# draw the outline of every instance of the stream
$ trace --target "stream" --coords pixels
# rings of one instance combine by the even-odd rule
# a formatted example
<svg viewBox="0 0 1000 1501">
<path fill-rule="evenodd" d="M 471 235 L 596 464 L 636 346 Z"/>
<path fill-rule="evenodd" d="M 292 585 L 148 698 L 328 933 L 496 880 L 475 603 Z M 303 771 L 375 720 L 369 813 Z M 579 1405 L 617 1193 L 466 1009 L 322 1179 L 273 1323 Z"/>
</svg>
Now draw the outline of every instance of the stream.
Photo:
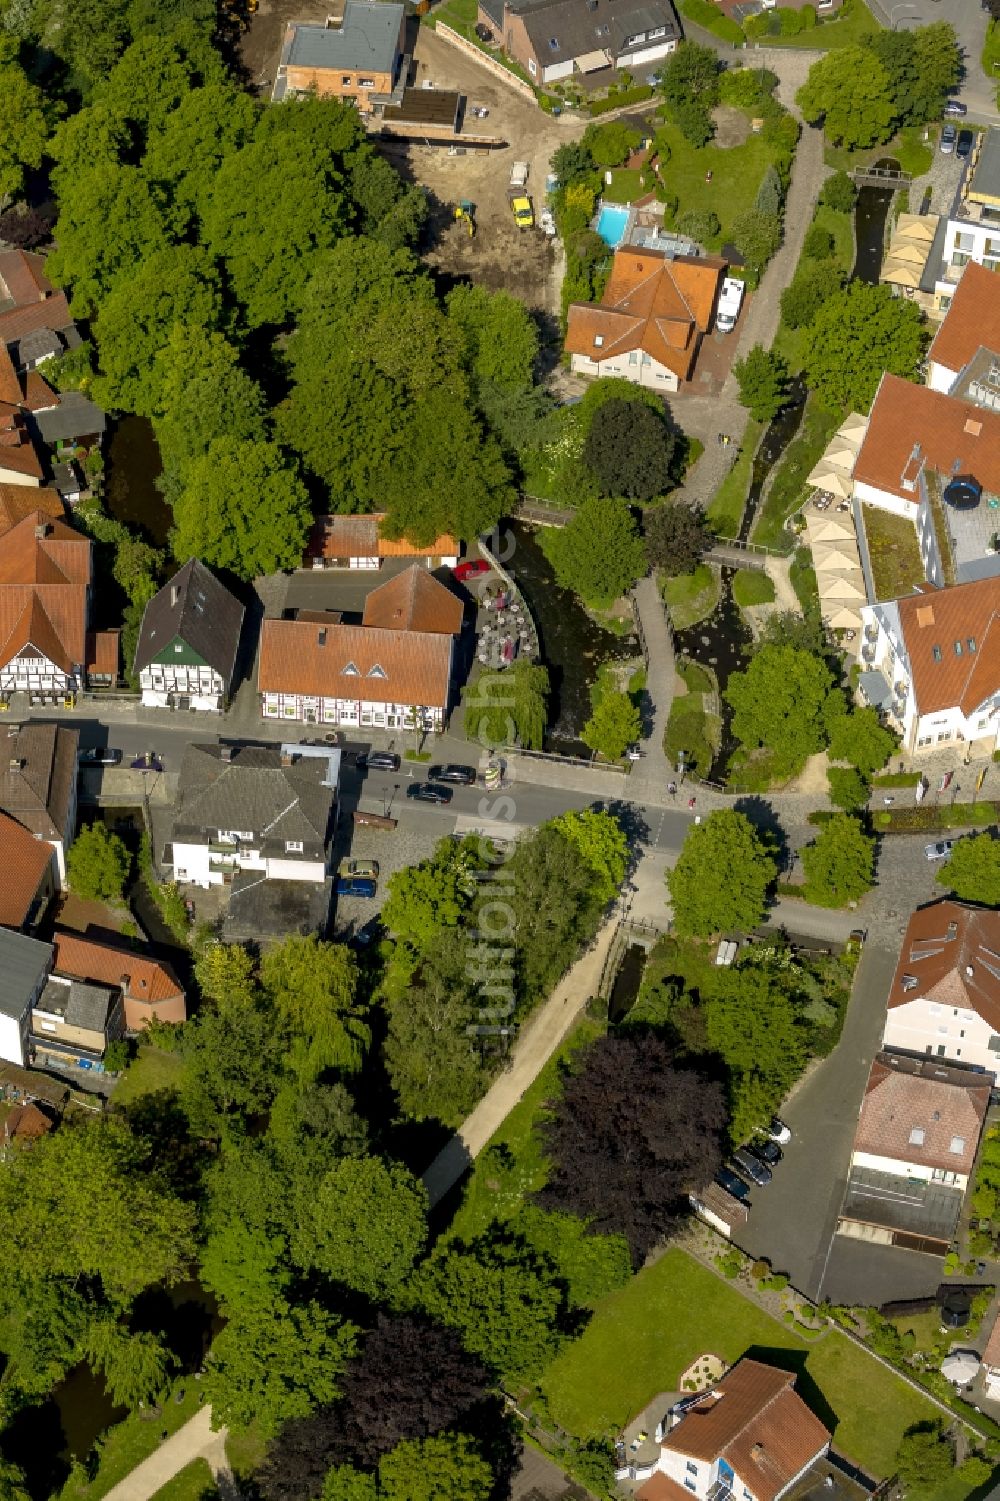
<svg viewBox="0 0 1000 1501">
<path fill-rule="evenodd" d="M 105 474 L 104 501 L 110 515 L 133 528 L 141 528 L 150 542 L 159 547 L 165 547 L 172 522 L 172 512 L 155 484 L 162 471 L 161 459 L 151 423 L 146 418 L 128 414 L 116 420 L 105 453 Z"/>
</svg>

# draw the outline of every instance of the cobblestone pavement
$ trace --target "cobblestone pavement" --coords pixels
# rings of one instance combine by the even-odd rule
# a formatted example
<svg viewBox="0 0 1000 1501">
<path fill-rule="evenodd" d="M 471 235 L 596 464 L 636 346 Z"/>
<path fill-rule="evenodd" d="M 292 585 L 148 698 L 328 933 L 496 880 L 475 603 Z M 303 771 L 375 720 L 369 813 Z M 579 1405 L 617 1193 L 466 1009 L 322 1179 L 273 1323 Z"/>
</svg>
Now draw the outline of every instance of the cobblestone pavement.
<svg viewBox="0 0 1000 1501">
<path fill-rule="evenodd" d="M 960 188 L 962 179 L 967 163 L 959 159 L 955 153 L 944 154 L 937 147 L 936 143 L 932 141 L 933 157 L 928 171 L 919 177 L 913 179 L 909 191 L 909 206 L 912 213 L 926 212 L 939 215 L 951 213 Z M 925 211 L 923 204 L 925 194 L 929 189 L 931 196 L 930 202 Z"/>
<path fill-rule="evenodd" d="M 714 396 L 692 395 L 672 397 L 671 411 L 685 433 L 698 438 L 704 445 L 704 451 L 688 472 L 683 485 L 671 497 L 683 503 L 707 505 L 719 487 L 735 460 L 748 419 L 748 413 L 739 403 L 734 394 Z M 728 446 L 719 445 L 718 438 L 720 433 L 728 434 L 734 441 Z"/>
</svg>

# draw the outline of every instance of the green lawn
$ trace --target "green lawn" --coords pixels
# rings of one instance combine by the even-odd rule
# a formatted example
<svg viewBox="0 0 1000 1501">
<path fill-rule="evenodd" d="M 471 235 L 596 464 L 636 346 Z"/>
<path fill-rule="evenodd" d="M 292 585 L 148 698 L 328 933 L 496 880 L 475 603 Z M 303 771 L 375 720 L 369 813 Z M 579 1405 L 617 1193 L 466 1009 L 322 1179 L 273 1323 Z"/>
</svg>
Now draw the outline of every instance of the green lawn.
<svg viewBox="0 0 1000 1501">
<path fill-rule="evenodd" d="M 774 584 L 764 571 L 739 570 L 733 579 L 733 598 L 740 607 L 745 607 L 773 603 L 776 596 Z"/>
<path fill-rule="evenodd" d="M 182 1469 L 164 1486 L 154 1493 L 152 1501 L 198 1501 L 205 1495 L 217 1496 L 217 1490 L 212 1472 L 206 1460 L 199 1458 L 190 1463 Z"/>
<path fill-rule="evenodd" d="M 751 535 L 751 541 L 786 554 L 791 549 L 792 541 L 784 525 L 785 521 L 805 499 L 806 477 L 819 459 L 840 421 L 840 416 L 826 412 L 810 394 L 798 433 L 787 449 L 771 481 L 766 498 L 758 513 Z"/>
<path fill-rule="evenodd" d="M 693 23 L 710 31 L 724 40 L 736 45 L 742 45 L 745 39 L 745 33 L 739 23 L 722 13 L 712 0 L 679 0 L 678 8 L 682 16 Z"/>
<path fill-rule="evenodd" d="M 657 133 L 657 139 L 668 143 L 670 156 L 661 176 L 666 191 L 678 197 L 678 217 L 689 211 L 715 212 L 723 230 L 712 245 L 720 245 L 728 236 L 730 227 L 741 214 L 753 206 L 757 191 L 766 169 L 773 159 L 773 150 L 760 135 L 750 135 L 743 145 L 726 148 L 711 144 L 701 148 L 691 146 L 672 122 L 666 122 Z M 710 172 L 712 181 L 705 181 Z"/>
<path fill-rule="evenodd" d="M 628 204 L 650 192 L 655 186 L 656 180 L 653 172 L 640 169 L 618 168 L 613 171 L 611 183 L 602 187 L 602 196 L 605 201 L 618 204 Z"/>
<path fill-rule="evenodd" d="M 778 39 L 778 45 L 828 49 L 854 45 L 880 28 L 863 0 L 845 0 L 845 12 L 842 16 L 823 21 L 811 29 L 800 32 L 797 36 Z M 775 38 L 764 38 L 764 45 L 770 45 L 775 42 Z"/>
<path fill-rule="evenodd" d="M 230 1430 L 226 1440 L 226 1452 L 230 1465 L 237 1480 L 248 1479 L 261 1465 L 265 1456 L 266 1444 L 259 1431 L 255 1426 L 247 1430 L 237 1431 Z"/>
<path fill-rule="evenodd" d="M 1000 77 L 1000 21 L 992 20 L 988 23 L 984 47 L 981 57 L 982 68 L 986 77 L 996 82 Z"/>
<path fill-rule="evenodd" d="M 764 430 L 764 424 L 750 418 L 747 423 L 737 459 L 707 507 L 707 517 L 719 536 L 725 538 L 732 538 L 738 535 L 750 484 L 753 460 L 760 438 Z"/>
<path fill-rule="evenodd" d="M 820 607 L 817 580 L 810 549 L 804 545 L 797 548 L 790 566 L 790 580 L 804 614 L 808 615 L 812 611 L 818 611 Z"/>
<path fill-rule="evenodd" d="M 183 1067 L 179 1054 L 166 1052 L 151 1046 L 140 1046 L 136 1058 L 116 1085 L 112 1098 L 115 1104 L 126 1104 L 141 1096 L 165 1089 L 172 1089 L 178 1086 Z"/>
<path fill-rule="evenodd" d="M 708 777 L 721 733 L 721 723 L 718 716 L 705 712 L 703 694 L 690 691 L 687 695 L 674 696 L 664 736 L 664 750 L 672 765 L 677 766 L 682 749 L 688 764 L 699 776 Z"/>
<path fill-rule="evenodd" d="M 691 574 L 677 576 L 666 579 L 662 586 L 664 597 L 669 607 L 671 619 L 675 630 L 683 630 L 711 614 L 719 599 L 719 577 L 717 572 L 707 564 L 699 564 Z"/>
<path fill-rule="evenodd" d="M 902 1433 L 913 1424 L 934 1419 L 937 1409 L 835 1329 L 811 1341 L 771 1318 L 729 1284 L 679 1249 L 671 1249 L 653 1266 L 641 1272 L 627 1286 L 602 1301 L 584 1333 L 558 1356 L 540 1382 L 555 1420 L 579 1438 L 603 1437 L 621 1429 L 660 1391 L 677 1391 L 680 1374 L 699 1354 L 712 1351 L 731 1363 L 745 1353 L 798 1372 L 798 1391 L 833 1431 L 835 1448 L 877 1477 L 889 1476 Z M 966 1493 L 959 1488 L 952 1493 L 955 1500 Z"/>
<path fill-rule="evenodd" d="M 892 600 L 912 592 L 917 586 L 925 584 L 925 575 L 914 525 L 907 519 L 868 505 L 862 505 L 862 511 L 877 600 L 881 601 Z"/>
<path fill-rule="evenodd" d="M 184 1399 L 178 1403 L 171 1393 L 158 1413 L 132 1414 L 120 1423 L 113 1426 L 102 1435 L 98 1468 L 93 1478 L 84 1485 L 77 1485 L 71 1475 L 57 1501 L 99 1501 L 143 1460 L 159 1446 L 163 1433 L 172 1434 L 197 1412 L 201 1393 L 197 1382 L 182 1376 L 175 1383 L 174 1390 L 184 1389 Z"/>
</svg>

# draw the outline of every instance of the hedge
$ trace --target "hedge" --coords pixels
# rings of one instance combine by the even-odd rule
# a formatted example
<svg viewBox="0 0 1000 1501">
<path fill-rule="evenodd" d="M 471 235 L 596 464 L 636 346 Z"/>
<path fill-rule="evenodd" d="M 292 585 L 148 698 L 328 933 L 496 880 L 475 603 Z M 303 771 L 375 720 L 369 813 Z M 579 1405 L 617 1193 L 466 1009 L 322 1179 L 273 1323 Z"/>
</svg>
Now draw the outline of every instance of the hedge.
<svg viewBox="0 0 1000 1501">
<path fill-rule="evenodd" d="M 591 117 L 647 100 L 654 94 L 654 88 L 650 85 L 644 84 L 635 86 L 611 95 L 607 98 L 602 100 L 594 100 L 588 103 L 587 110 Z"/>
<path fill-rule="evenodd" d="M 883 773 L 875 776 L 872 780 L 874 786 L 885 787 L 916 787 L 920 782 L 923 775 L 919 772 L 899 772 L 895 773 Z"/>
</svg>

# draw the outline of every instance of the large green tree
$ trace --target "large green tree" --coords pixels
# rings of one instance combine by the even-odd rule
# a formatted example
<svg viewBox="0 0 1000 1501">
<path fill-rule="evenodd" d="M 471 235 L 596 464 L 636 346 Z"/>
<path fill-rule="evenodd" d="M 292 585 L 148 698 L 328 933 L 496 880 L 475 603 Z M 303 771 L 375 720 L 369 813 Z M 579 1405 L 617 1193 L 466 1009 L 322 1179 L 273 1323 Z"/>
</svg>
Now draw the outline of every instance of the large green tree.
<svg viewBox="0 0 1000 1501">
<path fill-rule="evenodd" d="M 288 1419 L 307 1416 L 314 1408 L 339 1396 L 341 1375 L 355 1348 L 355 1329 L 340 1322 L 314 1301 L 293 1305 L 278 1297 L 269 1308 L 250 1305 L 237 1308 L 213 1343 L 204 1384 L 215 1415 L 225 1424 L 246 1429 L 253 1423 L 269 1438 Z"/>
<path fill-rule="evenodd" d="M 666 875 L 677 932 L 684 936 L 706 937 L 719 932 L 748 932 L 761 924 L 766 910 L 768 891 L 776 876 L 777 866 L 770 849 L 743 814 L 729 808 L 712 812 L 703 823 L 689 827 L 678 862 Z"/>
<path fill-rule="evenodd" d="M 810 324 L 810 337 L 805 356 L 805 369 L 811 386 L 820 400 L 830 411 L 868 410 L 883 374 L 888 373 L 907 379 L 914 379 L 928 341 L 920 309 L 909 301 L 893 296 L 890 287 L 853 281 L 825 301 Z"/>
<path fill-rule="evenodd" d="M 547 719 L 547 702 L 549 690 L 549 676 L 545 667 L 523 658 L 501 672 L 483 673 L 470 684 L 463 698 L 465 737 L 489 751 L 516 746 L 530 750 L 542 749 Z"/>
<path fill-rule="evenodd" d="M 67 877 L 72 890 L 82 899 L 109 902 L 121 902 L 131 868 L 131 857 L 123 840 L 103 823 L 93 823 L 82 827 L 67 852 Z"/>
<path fill-rule="evenodd" d="M 632 514 L 625 500 L 586 500 L 565 527 L 544 529 L 541 539 L 543 549 L 552 564 L 558 582 L 578 595 L 589 605 L 607 607 L 634 585 L 646 568 L 644 549 Z"/>
<path fill-rule="evenodd" d="M 583 448 L 583 460 L 596 478 L 600 495 L 647 501 L 669 489 L 672 483 L 671 471 L 676 449 L 676 434 L 668 428 L 663 417 L 641 401 L 612 400 L 605 403 L 593 415 Z"/>
<path fill-rule="evenodd" d="M 45 96 L 40 88 L 29 80 L 17 59 L 18 46 L 13 37 L 0 37 L 0 200 L 21 194 L 25 168 L 35 168 L 40 165 L 49 133 Z"/>
<path fill-rule="evenodd" d="M 806 880 L 804 892 L 807 901 L 819 906 L 842 907 L 861 898 L 873 885 L 875 839 L 864 833 L 858 818 L 842 813 L 833 816 L 820 830 L 815 840 L 802 850 L 802 862 Z"/>
<path fill-rule="evenodd" d="M 207 332 L 217 329 L 223 317 L 221 284 L 214 261 L 203 248 L 170 245 L 149 255 L 132 274 L 119 277 L 103 301 L 94 325 L 101 376 L 95 384 L 95 396 L 106 406 L 152 416 L 157 409 L 159 396 L 156 359 L 174 329 L 181 326 L 187 338 L 196 330 Z"/>
<path fill-rule="evenodd" d="M 455 927 L 469 907 L 476 891 L 477 874 L 485 867 L 476 839 L 468 838 L 458 842 L 450 837 L 439 842 L 430 858 L 394 872 L 388 882 L 388 896 L 382 911 L 383 920 L 391 933 L 422 953 L 428 950 L 444 928 Z"/>
<path fill-rule="evenodd" d="M 941 1494 L 953 1475 L 955 1461 L 954 1446 L 944 1430 L 941 1419 L 922 1423 L 909 1427 L 902 1437 L 895 1456 L 895 1472 L 907 1495 L 921 1501 L 928 1501 Z"/>
<path fill-rule="evenodd" d="M 334 1164 L 310 1193 L 301 1208 L 292 1250 L 298 1262 L 380 1303 L 391 1297 L 411 1273 L 426 1241 L 427 1194 L 422 1184 L 399 1163 L 388 1163 L 374 1157 L 346 1158 Z"/>
<path fill-rule="evenodd" d="M 740 400 L 758 422 L 772 419 L 786 402 L 789 382 L 787 364 L 781 355 L 755 344 L 744 358 L 734 362 L 733 370 L 739 385 Z"/>
<path fill-rule="evenodd" d="M 85 169 L 73 180 L 72 194 L 62 196 L 57 231 L 57 246 L 46 262 L 46 272 L 57 285 L 70 287 L 70 308 L 76 317 L 94 317 L 117 279 L 134 273 L 137 267 L 165 241 L 165 227 L 140 170 L 132 165 L 95 165 Z"/>
<path fill-rule="evenodd" d="M 862 149 L 890 138 L 894 124 L 894 109 L 888 72 L 875 54 L 863 46 L 833 49 L 812 65 L 806 83 L 797 91 L 796 100 L 806 119 L 811 123 L 822 121 L 826 135 L 833 144 L 852 149 Z"/>
<path fill-rule="evenodd" d="M 358 1070 L 370 1041 L 370 1031 L 357 998 L 357 962 L 353 952 L 341 944 L 323 942 L 314 935 L 292 935 L 266 952 L 261 964 L 261 981 L 285 1030 L 288 1066 L 304 1084 L 313 1081 L 327 1069 Z"/>
<path fill-rule="evenodd" d="M 950 858 L 937 870 L 936 881 L 949 889 L 961 900 L 975 902 L 994 907 L 1000 907 L 1000 843 L 988 832 L 967 836 L 955 841 Z"/>
<path fill-rule="evenodd" d="M 765 747 L 769 752 L 777 775 L 793 775 L 810 755 L 821 750 L 825 742 L 833 678 L 824 661 L 805 650 L 781 646 L 765 646 L 754 655 L 745 671 L 731 675 L 724 695 L 733 708 L 732 733 L 747 748 Z"/>
<path fill-rule="evenodd" d="M 495 1482 L 495 1477 L 478 1444 L 466 1434 L 447 1432 L 420 1439 L 402 1441 L 379 1465 L 379 1501 L 489 1501 Z"/>
<path fill-rule="evenodd" d="M 84 1353 L 89 1363 L 103 1375 L 107 1390 L 113 1402 L 132 1411 L 154 1402 L 164 1390 L 173 1361 L 171 1354 L 154 1334 L 144 1331 L 130 1333 L 112 1318 L 100 1318 L 91 1324 L 84 1341 Z"/>
<path fill-rule="evenodd" d="M 78 1125 L 64 1124 L 59 1131 L 35 1144 L 30 1152 L 12 1154 L 0 1175 L 0 1215 L 10 1256 L 20 1275 L 37 1279 L 94 1279 L 110 1299 L 123 1306 L 146 1288 L 179 1280 L 193 1259 L 196 1213 L 194 1207 L 180 1200 L 149 1165 L 147 1147 L 118 1119 L 104 1117 Z"/>
<path fill-rule="evenodd" d="M 259 384 L 241 367 L 238 349 L 222 334 L 209 328 L 175 324 L 157 351 L 149 382 L 151 394 L 150 406 L 164 467 L 175 490 L 180 484 L 185 465 L 206 453 L 213 441 L 224 437 L 244 443 L 256 443 L 266 439 L 265 400 Z"/>
<path fill-rule="evenodd" d="M 482 287 L 470 284 L 456 286 L 446 297 L 447 315 L 460 327 L 465 342 L 468 365 L 477 385 L 495 387 L 505 391 L 518 391 L 530 388 L 539 346 L 538 331 L 530 313 L 522 301 L 503 291 L 492 293 Z"/>
<path fill-rule="evenodd" d="M 277 445 L 269 442 L 242 442 L 233 436 L 215 439 L 205 453 L 189 463 L 174 508 L 173 552 L 180 561 L 194 556 L 215 567 L 226 568 L 244 580 L 298 566 L 303 555 L 311 514 L 306 488 Z"/>
<path fill-rule="evenodd" d="M 877 711 L 869 705 L 835 719 L 831 724 L 829 752 L 831 760 L 845 760 L 865 776 L 870 776 L 882 769 L 890 756 L 899 744 L 899 737 L 882 723 Z"/>
<path fill-rule="evenodd" d="M 709 1046 L 722 1056 L 730 1072 L 730 1137 L 735 1142 L 745 1141 L 756 1129 L 766 1123 L 797 1076 L 804 1061 L 804 1051 L 794 1009 L 789 999 L 764 969 L 738 968 L 718 976 L 706 1007 L 706 1038 Z"/>
<path fill-rule="evenodd" d="M 610 812 L 599 809 L 587 809 L 580 811 L 568 811 L 552 820 L 552 825 L 576 850 L 592 876 L 597 894 L 606 901 L 620 890 L 629 862 L 629 841 L 621 822 Z"/>
</svg>

